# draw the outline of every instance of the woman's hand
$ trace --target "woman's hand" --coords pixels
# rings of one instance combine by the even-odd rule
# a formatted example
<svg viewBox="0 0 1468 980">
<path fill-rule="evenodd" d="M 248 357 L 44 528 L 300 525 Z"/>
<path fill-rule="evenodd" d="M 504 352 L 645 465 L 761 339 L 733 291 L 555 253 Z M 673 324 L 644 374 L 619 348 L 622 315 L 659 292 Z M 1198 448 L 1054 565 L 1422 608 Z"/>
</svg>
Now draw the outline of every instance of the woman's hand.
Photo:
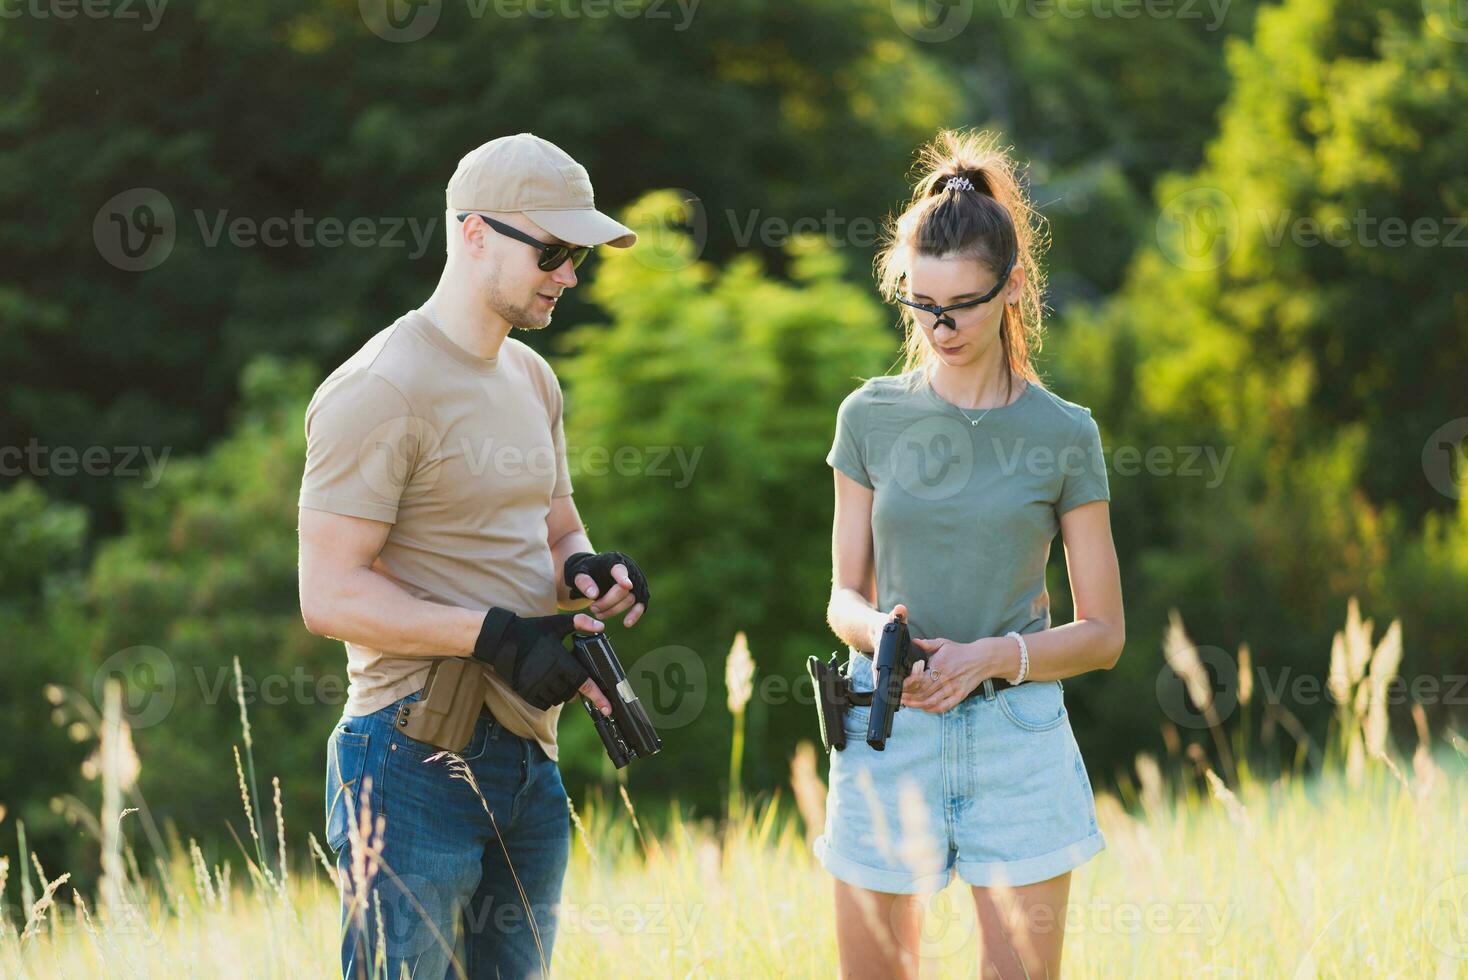
<svg viewBox="0 0 1468 980">
<path fill-rule="evenodd" d="M 899 617 L 905 621 L 907 617 L 907 607 L 901 603 L 897 603 L 889 613 L 883 614 L 878 611 L 874 613 L 869 630 L 870 653 L 874 659 L 880 649 L 881 638 L 886 625 L 894 619 Z"/>
<path fill-rule="evenodd" d="M 996 644 L 1005 642 L 1003 638 L 985 637 L 964 645 L 947 639 L 913 639 L 912 643 L 927 654 L 926 671 L 916 672 L 904 681 L 902 705 L 940 714 L 952 709 L 987 679 L 995 676 L 998 662 Z"/>
</svg>

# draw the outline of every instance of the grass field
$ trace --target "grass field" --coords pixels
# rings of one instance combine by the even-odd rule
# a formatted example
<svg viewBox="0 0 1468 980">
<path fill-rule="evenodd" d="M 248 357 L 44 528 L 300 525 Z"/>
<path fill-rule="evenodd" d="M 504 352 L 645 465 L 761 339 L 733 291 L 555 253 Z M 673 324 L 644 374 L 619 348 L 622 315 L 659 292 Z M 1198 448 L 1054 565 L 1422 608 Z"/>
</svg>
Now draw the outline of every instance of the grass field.
<svg viewBox="0 0 1468 980">
<path fill-rule="evenodd" d="M 1108 847 L 1074 874 L 1066 921 L 1065 972 L 1067 977 L 1459 977 L 1468 975 L 1468 745 L 1453 731 L 1440 741 L 1423 740 L 1409 763 L 1384 753 L 1367 694 L 1342 710 L 1339 746 L 1321 775 L 1262 780 L 1241 762 L 1230 790 L 1196 751 L 1177 754 L 1169 781 L 1156 761 L 1143 755 L 1120 797 L 1098 793 L 1098 814 Z M 794 767 L 793 792 L 735 807 L 723 823 L 686 821 L 673 812 L 654 835 L 625 795 L 581 802 L 553 968 L 557 976 L 804 977 L 834 974 L 835 950 L 829 878 L 811 856 L 804 827 L 817 819 L 821 790 L 808 753 Z M 103 866 L 114 873 L 97 901 L 85 901 L 60 878 L 21 882 L 17 867 L 0 865 L 7 908 L 23 885 L 26 921 L 0 924 L 0 977 L 317 977 L 334 973 L 339 934 L 337 892 L 308 835 L 287 829 L 277 810 L 271 841 L 254 842 L 256 856 L 241 870 L 209 869 L 187 844 L 174 844 L 172 859 L 145 876 L 129 850 L 103 832 Z M 922 938 L 925 976 L 973 976 L 977 955 L 972 900 L 957 883 L 932 899 Z M 1373 681 L 1347 644 L 1339 672 L 1352 689 Z M 270 872 L 292 841 L 288 878 Z"/>
</svg>

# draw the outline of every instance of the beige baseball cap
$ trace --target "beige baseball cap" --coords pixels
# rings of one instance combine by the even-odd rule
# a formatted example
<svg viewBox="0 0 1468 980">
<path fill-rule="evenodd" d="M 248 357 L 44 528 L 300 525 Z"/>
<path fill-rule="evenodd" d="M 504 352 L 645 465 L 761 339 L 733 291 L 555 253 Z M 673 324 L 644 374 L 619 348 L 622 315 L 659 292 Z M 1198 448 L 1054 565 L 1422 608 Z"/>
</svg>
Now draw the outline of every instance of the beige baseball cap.
<svg viewBox="0 0 1468 980">
<path fill-rule="evenodd" d="M 527 132 L 488 141 L 463 157 L 446 188 L 447 209 L 457 212 L 521 212 L 555 236 L 572 245 L 630 247 L 637 239 L 635 231 L 595 209 L 592 187 L 587 170 L 554 144 Z"/>
</svg>

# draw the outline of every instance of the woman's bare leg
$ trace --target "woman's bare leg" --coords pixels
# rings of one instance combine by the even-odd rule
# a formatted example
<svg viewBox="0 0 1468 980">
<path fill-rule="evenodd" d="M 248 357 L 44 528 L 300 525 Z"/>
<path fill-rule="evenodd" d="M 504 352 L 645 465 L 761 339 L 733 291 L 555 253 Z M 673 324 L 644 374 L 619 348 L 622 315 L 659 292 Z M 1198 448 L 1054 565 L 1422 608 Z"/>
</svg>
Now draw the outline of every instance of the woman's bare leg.
<svg viewBox="0 0 1468 980">
<path fill-rule="evenodd" d="M 985 980 L 1059 980 L 1070 877 L 1069 872 L 1047 880 L 1019 887 L 972 887 L 980 933 L 979 976 Z"/>
<path fill-rule="evenodd" d="M 918 977 L 919 949 L 924 908 L 921 897 L 871 891 L 836 880 L 835 885 L 836 929 L 840 960 L 840 976 L 845 980 L 886 980 L 890 978 L 914 980 Z"/>
</svg>

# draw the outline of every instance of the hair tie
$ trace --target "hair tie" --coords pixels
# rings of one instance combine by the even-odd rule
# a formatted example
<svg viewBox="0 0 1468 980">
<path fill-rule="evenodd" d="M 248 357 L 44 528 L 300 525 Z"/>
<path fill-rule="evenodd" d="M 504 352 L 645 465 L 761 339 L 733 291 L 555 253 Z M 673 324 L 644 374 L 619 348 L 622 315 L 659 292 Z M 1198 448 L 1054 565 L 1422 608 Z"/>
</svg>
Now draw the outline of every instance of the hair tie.
<svg viewBox="0 0 1468 980">
<path fill-rule="evenodd" d="M 962 190 L 971 191 L 975 189 L 974 185 L 968 177 L 960 175 L 949 177 L 945 185 L 945 190 Z"/>
</svg>

